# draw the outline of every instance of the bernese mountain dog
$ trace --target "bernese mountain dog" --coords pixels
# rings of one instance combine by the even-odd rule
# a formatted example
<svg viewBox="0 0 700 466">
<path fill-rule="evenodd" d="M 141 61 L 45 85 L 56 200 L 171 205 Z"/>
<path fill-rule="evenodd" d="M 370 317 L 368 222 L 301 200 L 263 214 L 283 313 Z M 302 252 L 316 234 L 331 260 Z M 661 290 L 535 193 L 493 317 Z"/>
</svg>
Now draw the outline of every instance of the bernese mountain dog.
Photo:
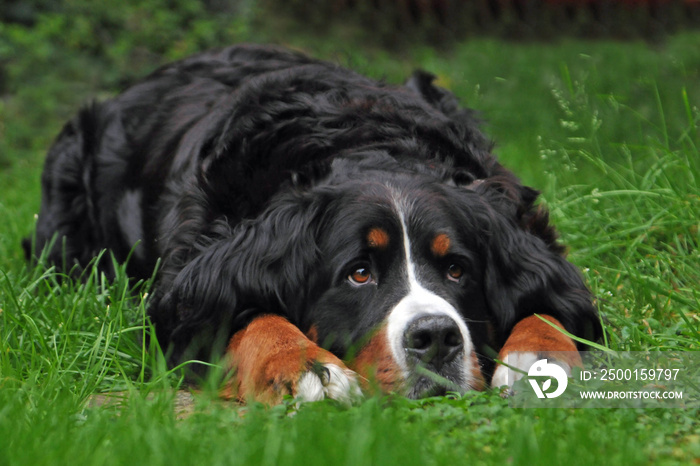
<svg viewBox="0 0 700 466">
<path fill-rule="evenodd" d="M 277 47 L 242 45 L 196 55 L 163 67 L 110 100 L 88 106 L 63 128 L 48 154 L 42 178 L 42 201 L 34 238 L 24 242 L 29 258 L 43 253 L 48 263 L 80 272 L 106 249 L 137 279 L 157 275 L 148 306 L 155 336 L 171 362 L 220 359 L 232 373 L 225 396 L 274 403 L 289 394 L 302 400 L 335 399 L 348 402 L 365 390 L 376 389 L 415 398 L 513 383 L 517 370 L 561 350 L 574 355 L 559 362 L 568 368 L 580 363 L 577 343 L 558 328 L 587 339 L 596 339 L 601 329 L 591 295 L 575 267 L 566 260 L 546 211 L 535 203 L 538 194 L 497 162 L 472 110 L 461 108 L 454 94 L 433 84 L 434 76 L 419 70 L 401 86 L 370 79 L 340 66 Z M 103 259 L 96 264 L 107 276 L 114 274 L 112 259 Z"/>
</svg>

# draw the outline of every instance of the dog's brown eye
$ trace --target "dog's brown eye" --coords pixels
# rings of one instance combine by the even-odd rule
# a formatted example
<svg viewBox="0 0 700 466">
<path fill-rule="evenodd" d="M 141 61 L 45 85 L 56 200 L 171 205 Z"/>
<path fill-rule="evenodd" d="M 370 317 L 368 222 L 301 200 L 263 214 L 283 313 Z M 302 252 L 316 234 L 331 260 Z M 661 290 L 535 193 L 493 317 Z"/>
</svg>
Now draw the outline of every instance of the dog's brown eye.
<svg viewBox="0 0 700 466">
<path fill-rule="evenodd" d="M 356 270 L 348 277 L 350 281 L 354 284 L 358 285 L 362 285 L 367 284 L 372 282 L 372 274 L 368 268 L 361 267 Z"/>
<path fill-rule="evenodd" d="M 451 264 L 448 269 L 448 271 L 447 275 L 448 279 L 455 282 L 459 282 L 459 281 L 463 274 L 463 270 L 462 267 L 456 264 Z"/>
</svg>

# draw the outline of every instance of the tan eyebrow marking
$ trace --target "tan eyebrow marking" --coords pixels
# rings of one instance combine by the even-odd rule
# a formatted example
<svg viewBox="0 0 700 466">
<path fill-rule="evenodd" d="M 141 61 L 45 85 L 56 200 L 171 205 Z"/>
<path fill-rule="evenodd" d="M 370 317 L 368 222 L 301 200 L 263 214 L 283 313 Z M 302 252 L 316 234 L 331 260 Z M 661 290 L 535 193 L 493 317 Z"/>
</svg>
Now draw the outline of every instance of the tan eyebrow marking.
<svg viewBox="0 0 700 466">
<path fill-rule="evenodd" d="M 370 230 L 367 236 L 367 243 L 370 248 L 385 249 L 389 245 L 390 238 L 387 232 L 381 228 L 375 227 Z"/>
<path fill-rule="evenodd" d="M 441 233 L 436 236 L 431 244 L 431 250 L 433 254 L 437 257 L 445 257 L 449 251 L 450 243 L 450 239 L 448 235 L 444 233 Z"/>
</svg>

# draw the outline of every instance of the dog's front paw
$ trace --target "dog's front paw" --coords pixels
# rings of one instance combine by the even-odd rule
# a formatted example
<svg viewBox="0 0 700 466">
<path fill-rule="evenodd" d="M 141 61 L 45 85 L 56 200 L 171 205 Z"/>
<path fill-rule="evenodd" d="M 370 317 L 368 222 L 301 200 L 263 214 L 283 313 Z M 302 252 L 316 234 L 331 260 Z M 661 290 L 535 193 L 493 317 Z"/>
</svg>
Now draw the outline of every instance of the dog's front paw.
<svg viewBox="0 0 700 466">
<path fill-rule="evenodd" d="M 357 374 L 346 367 L 342 361 L 330 352 L 320 347 L 306 336 L 295 326 L 281 316 L 265 315 L 255 319 L 244 329 L 235 334 L 229 343 L 228 352 L 234 376 L 226 390 L 224 396 L 237 398 L 242 401 L 258 401 L 270 404 L 280 403 L 285 396 L 290 395 L 300 401 L 316 401 L 328 398 L 348 404 L 361 396 Z"/>
<path fill-rule="evenodd" d="M 499 359 L 504 364 L 499 364 L 494 372 L 491 382 L 491 387 L 512 387 L 514 383 L 528 373 L 535 363 L 545 358 L 549 364 L 555 364 L 561 367 L 566 373 L 567 377 L 571 376 L 572 368 L 577 366 L 582 367 L 582 360 L 573 340 L 560 330 L 564 328 L 560 322 L 550 316 L 542 316 L 542 318 L 533 315 L 525 318 L 515 325 L 509 337 L 499 352 Z"/>
<path fill-rule="evenodd" d="M 356 373 L 349 369 L 332 363 L 326 364 L 315 364 L 312 370 L 303 373 L 296 385 L 296 392 L 295 397 L 301 401 L 305 402 L 310 401 L 317 401 L 325 399 L 334 399 L 344 404 L 349 405 L 361 398 L 362 394 L 358 381 L 358 377 Z"/>
<path fill-rule="evenodd" d="M 492 378 L 492 387 L 512 387 L 514 383 L 528 373 L 533 364 L 540 360 L 545 359 L 551 364 L 555 364 L 561 367 L 569 378 L 572 373 L 572 365 L 562 359 L 558 359 L 558 355 L 545 352 L 513 352 L 504 356 L 502 360 L 503 364 L 499 364 L 496 369 Z M 580 365 L 580 362 L 573 364 Z"/>
</svg>

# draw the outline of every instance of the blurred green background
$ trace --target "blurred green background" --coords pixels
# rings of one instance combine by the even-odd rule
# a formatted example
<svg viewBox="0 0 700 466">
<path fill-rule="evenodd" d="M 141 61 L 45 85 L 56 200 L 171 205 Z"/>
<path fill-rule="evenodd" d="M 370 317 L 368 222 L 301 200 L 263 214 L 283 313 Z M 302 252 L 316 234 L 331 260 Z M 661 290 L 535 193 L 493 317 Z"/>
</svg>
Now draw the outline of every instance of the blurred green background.
<svg viewBox="0 0 700 466">
<path fill-rule="evenodd" d="M 28 151 L 45 150 L 60 124 L 90 99 L 108 97 L 161 64 L 204 49 L 244 41 L 282 43 L 399 83 L 416 67 L 425 68 L 441 77 L 440 84 L 453 90 L 468 105 L 480 110 L 505 162 L 534 183 L 543 167 L 521 162 L 526 155 L 535 156 L 542 145 L 539 137 L 553 140 L 590 136 L 589 121 L 567 126 L 562 120 L 571 118 L 561 106 L 561 94 L 573 97 L 573 105 L 593 108 L 605 123 L 599 128 L 604 138 L 621 142 L 639 131 L 635 122 L 606 118 L 606 107 L 631 104 L 642 117 L 653 121 L 658 115 L 657 92 L 671 126 L 686 115 L 679 95 L 666 95 L 686 86 L 689 96 L 697 96 L 700 48 L 696 34 L 677 32 L 692 29 L 700 8 L 689 8 L 684 0 L 668 2 L 665 9 L 629 8 L 626 1 L 594 3 L 619 5 L 615 8 L 572 8 L 571 4 L 590 2 L 473 0 L 469 2 L 429 1 L 334 0 L 330 1 L 236 0 L 124 0 L 118 4 L 85 0 L 1 0 L 0 13 L 0 168 Z M 596 101 L 587 102 L 592 91 Z"/>
</svg>

